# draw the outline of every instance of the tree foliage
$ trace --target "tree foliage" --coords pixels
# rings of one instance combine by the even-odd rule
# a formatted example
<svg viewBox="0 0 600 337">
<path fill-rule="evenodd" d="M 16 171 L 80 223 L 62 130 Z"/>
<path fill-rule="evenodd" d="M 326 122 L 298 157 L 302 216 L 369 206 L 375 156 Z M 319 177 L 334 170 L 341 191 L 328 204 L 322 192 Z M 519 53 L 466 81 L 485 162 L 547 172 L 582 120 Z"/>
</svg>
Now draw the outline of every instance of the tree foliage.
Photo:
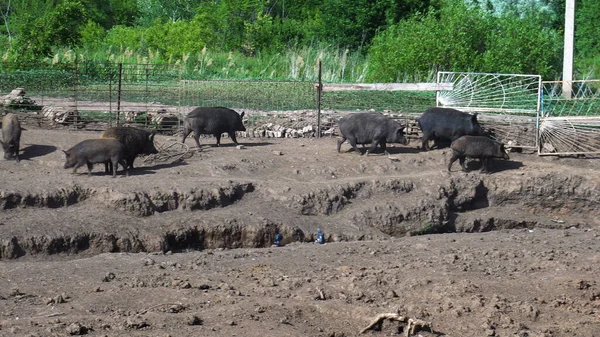
<svg viewBox="0 0 600 337">
<path fill-rule="evenodd" d="M 584 0 L 578 3 L 576 22 L 575 39 L 576 61 L 580 68 L 586 69 L 588 73 L 583 75 L 587 75 L 591 74 L 596 76 L 600 75 L 600 42 L 598 38 L 600 34 L 600 29 L 598 23 L 600 20 L 600 2 L 593 0 Z"/>
<path fill-rule="evenodd" d="M 561 37 L 558 32 L 548 27 L 544 27 L 544 17 L 536 12 L 518 13 L 511 11 L 498 16 L 477 6 L 470 6 L 464 3 L 449 1 L 440 11 L 431 10 L 424 15 L 416 15 L 409 19 L 403 20 L 375 37 L 370 53 L 370 66 L 369 79 L 373 81 L 399 81 L 409 74 L 421 79 L 438 70 L 455 71 L 475 71 L 509 73 L 529 73 L 540 74 L 548 78 L 555 77 L 561 55 Z"/>
<path fill-rule="evenodd" d="M 561 47 L 564 25 L 564 0 L 236 0 L 0 0 L 0 42 L 5 60 L 39 60 L 52 57 L 58 50 L 71 49 L 78 55 L 120 50 L 143 56 L 153 54 L 151 59 L 172 62 L 202 53 L 207 49 L 269 60 L 265 55 L 280 55 L 291 49 L 328 45 L 347 54 L 346 50 L 366 56 L 369 63 L 364 67 L 371 81 L 394 81 L 426 78 L 438 70 L 526 73 L 538 73 L 553 80 L 560 72 Z M 596 38 L 600 33 L 600 3 L 596 0 L 577 0 L 575 67 L 583 74 L 600 67 L 600 44 Z"/>
</svg>

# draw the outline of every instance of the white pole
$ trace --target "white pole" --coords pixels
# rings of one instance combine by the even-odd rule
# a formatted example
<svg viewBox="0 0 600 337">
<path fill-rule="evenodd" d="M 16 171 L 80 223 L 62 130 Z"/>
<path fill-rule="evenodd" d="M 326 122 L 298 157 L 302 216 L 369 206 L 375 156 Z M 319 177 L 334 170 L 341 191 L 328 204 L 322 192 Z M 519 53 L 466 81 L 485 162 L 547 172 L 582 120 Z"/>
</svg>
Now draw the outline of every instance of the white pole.
<svg viewBox="0 0 600 337">
<path fill-rule="evenodd" d="M 573 70 L 573 56 L 574 34 L 575 3 L 575 0 L 566 0 L 565 21 L 564 47 L 563 66 L 563 73 L 562 94 L 565 99 L 571 99 L 572 92 Z"/>
</svg>

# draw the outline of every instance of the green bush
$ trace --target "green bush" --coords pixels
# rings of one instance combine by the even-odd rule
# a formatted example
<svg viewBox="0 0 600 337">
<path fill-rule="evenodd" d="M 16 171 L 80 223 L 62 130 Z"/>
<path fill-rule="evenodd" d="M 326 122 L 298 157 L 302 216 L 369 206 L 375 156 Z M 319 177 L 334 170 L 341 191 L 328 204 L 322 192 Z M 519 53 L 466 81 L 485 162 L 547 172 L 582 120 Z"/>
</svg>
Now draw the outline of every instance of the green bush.
<svg viewBox="0 0 600 337">
<path fill-rule="evenodd" d="M 489 28 L 488 21 L 482 11 L 476 8 L 469 8 L 463 2 L 447 1 L 445 6 L 439 10 L 432 9 L 423 15 L 416 15 L 391 26 L 376 36 L 368 55 L 370 66 L 367 76 L 368 81 L 381 82 L 430 81 L 438 70 L 470 71 L 475 70 L 480 62 L 478 55 L 483 47 L 481 36 L 485 36 Z"/>
<path fill-rule="evenodd" d="M 562 63 L 562 36 L 556 31 L 544 26 L 544 18 L 535 13 L 527 13 L 521 17 L 514 14 L 508 14 L 494 19 L 494 29 L 487 34 L 485 41 L 485 50 L 482 55 L 482 63 L 479 69 L 484 72 L 526 74 L 538 74 L 547 80 L 555 80 Z"/>
<path fill-rule="evenodd" d="M 546 79 L 554 79 L 560 67 L 561 49 L 561 37 L 558 32 L 544 25 L 544 18 L 535 12 L 523 13 L 507 13 L 500 16 L 494 16 L 485 12 L 478 7 L 470 7 L 459 1 L 447 0 L 439 11 L 431 10 L 424 15 L 417 15 L 391 26 L 376 36 L 368 55 L 370 64 L 367 80 L 376 82 L 413 81 L 431 81 L 434 74 L 438 71 L 466 71 L 527 74 L 540 74 Z"/>
</svg>

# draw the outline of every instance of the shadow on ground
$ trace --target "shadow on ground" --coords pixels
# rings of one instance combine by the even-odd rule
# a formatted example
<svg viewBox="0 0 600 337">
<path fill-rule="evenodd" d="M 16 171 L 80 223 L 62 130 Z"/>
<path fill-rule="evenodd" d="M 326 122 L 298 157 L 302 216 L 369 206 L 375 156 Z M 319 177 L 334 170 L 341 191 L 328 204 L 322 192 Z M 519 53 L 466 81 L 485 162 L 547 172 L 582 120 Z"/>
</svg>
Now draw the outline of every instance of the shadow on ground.
<svg viewBox="0 0 600 337">
<path fill-rule="evenodd" d="M 57 147 L 48 145 L 42 145 L 32 144 L 21 150 L 22 152 L 20 156 L 21 161 L 22 160 L 28 160 L 36 157 L 40 157 L 48 154 L 53 152 L 57 150 Z"/>
<path fill-rule="evenodd" d="M 489 162 L 488 168 L 492 174 L 504 171 L 511 170 L 515 170 L 520 168 L 524 166 L 522 162 L 518 161 L 495 160 L 493 159 Z M 480 170 L 482 166 L 480 160 L 471 160 L 466 164 L 468 172 L 473 171 Z M 457 167 L 461 167 L 458 164 Z"/>
</svg>

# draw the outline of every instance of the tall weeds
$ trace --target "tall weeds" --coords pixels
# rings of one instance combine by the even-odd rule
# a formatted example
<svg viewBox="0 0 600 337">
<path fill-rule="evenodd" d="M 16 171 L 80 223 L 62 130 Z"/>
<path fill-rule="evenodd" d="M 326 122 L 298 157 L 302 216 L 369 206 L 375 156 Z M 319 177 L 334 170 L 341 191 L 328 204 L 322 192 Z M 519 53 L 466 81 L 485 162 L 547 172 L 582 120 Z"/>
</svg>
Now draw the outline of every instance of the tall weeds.
<svg viewBox="0 0 600 337">
<path fill-rule="evenodd" d="M 176 64 L 181 66 L 184 77 L 194 79 L 222 79 L 267 80 L 318 81 L 318 60 L 322 62 L 322 78 L 324 82 L 346 83 L 358 83 L 364 81 L 368 65 L 366 57 L 360 53 L 327 45 L 314 45 L 290 49 L 283 53 L 265 52 L 259 52 L 253 56 L 246 56 L 237 52 L 230 52 L 214 51 L 205 47 L 201 50 L 185 54 L 179 59 L 171 58 L 165 60 L 158 51 L 148 50 L 144 52 L 136 52 L 127 48 L 110 48 L 94 50 L 81 50 L 57 49 L 49 60 L 52 64 L 82 62 L 116 62 L 129 63 Z"/>
</svg>

